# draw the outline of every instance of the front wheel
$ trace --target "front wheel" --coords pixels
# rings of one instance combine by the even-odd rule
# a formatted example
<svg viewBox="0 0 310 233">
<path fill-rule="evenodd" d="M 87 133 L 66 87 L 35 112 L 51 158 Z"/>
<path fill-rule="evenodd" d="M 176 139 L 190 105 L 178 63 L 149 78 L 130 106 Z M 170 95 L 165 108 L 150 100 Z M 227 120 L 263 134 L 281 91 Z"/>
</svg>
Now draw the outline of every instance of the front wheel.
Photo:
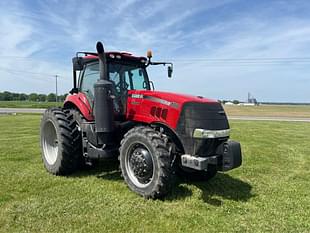
<svg viewBox="0 0 310 233">
<path fill-rule="evenodd" d="M 158 198 L 167 194 L 171 188 L 172 176 L 171 160 L 166 141 L 160 133 L 149 127 L 135 127 L 126 133 L 121 143 L 120 152 L 120 164 L 123 176 L 129 188 L 133 191 L 147 198 Z"/>
</svg>

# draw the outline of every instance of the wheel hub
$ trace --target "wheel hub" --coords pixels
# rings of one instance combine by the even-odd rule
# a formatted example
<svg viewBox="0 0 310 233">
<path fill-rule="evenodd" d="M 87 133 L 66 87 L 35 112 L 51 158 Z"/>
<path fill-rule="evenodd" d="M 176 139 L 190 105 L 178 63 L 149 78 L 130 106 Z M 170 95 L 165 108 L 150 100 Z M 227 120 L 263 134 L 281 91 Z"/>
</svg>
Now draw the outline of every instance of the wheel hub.
<svg viewBox="0 0 310 233">
<path fill-rule="evenodd" d="M 150 154 L 147 149 L 139 147 L 135 149 L 134 149 L 130 157 L 129 162 L 130 168 L 132 171 L 134 175 L 140 183 L 145 184 L 149 183 L 153 175 L 153 163 L 152 158 Z"/>
</svg>

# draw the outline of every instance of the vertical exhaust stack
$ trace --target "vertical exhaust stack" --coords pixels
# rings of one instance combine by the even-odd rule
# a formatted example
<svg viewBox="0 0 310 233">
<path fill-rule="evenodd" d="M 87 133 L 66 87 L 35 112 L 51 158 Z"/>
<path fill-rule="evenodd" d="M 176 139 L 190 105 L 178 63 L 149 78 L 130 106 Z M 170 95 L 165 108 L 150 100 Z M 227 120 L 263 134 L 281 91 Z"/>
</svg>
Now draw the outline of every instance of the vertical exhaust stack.
<svg viewBox="0 0 310 233">
<path fill-rule="evenodd" d="M 100 78 L 94 85 L 94 105 L 95 121 L 96 131 L 98 138 L 98 144 L 104 145 L 108 143 L 108 139 L 110 135 L 114 129 L 114 121 L 113 117 L 114 113 L 113 104 L 113 99 L 111 98 L 112 88 L 112 83 L 108 79 L 108 74 L 106 58 L 103 45 L 101 42 L 97 42 L 96 48 L 98 53 L 99 61 Z"/>
</svg>

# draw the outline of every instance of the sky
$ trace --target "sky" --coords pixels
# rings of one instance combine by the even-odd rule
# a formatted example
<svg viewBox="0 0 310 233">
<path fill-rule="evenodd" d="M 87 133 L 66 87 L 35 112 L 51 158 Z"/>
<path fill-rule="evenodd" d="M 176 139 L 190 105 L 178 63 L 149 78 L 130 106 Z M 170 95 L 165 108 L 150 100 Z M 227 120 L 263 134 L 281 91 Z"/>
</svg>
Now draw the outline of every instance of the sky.
<svg viewBox="0 0 310 233">
<path fill-rule="evenodd" d="M 183 1 L 167 0 L 163 1 L 121 0 L 108 1 L 100 0 L 27 0 L 21 1 L 9 0 L 1 0 L 0 5 L 0 91 L 50 93 L 55 91 L 55 74 L 59 75 L 58 82 L 59 93 L 67 93 L 72 87 L 72 58 L 77 51 L 94 51 L 97 40 L 103 41 L 107 51 L 129 51 L 136 55 L 145 55 L 148 49 L 153 50 L 153 61 L 172 61 L 174 65 L 173 79 L 168 79 L 166 67 L 149 67 L 149 75 L 157 90 L 198 95 L 216 99 L 237 99 L 245 102 L 249 91 L 259 101 L 288 102 L 310 102 L 310 1 L 242 0 L 200 0 Z"/>
</svg>

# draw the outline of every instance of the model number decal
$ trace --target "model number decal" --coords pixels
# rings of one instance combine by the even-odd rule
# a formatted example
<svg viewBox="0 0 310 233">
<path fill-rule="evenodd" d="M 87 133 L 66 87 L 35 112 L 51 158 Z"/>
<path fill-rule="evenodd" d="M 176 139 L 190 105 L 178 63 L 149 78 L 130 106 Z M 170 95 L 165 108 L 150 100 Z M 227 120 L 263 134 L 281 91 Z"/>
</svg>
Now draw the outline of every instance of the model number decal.
<svg viewBox="0 0 310 233">
<path fill-rule="evenodd" d="M 179 107 L 178 103 L 172 102 L 159 98 L 151 96 L 145 96 L 142 98 L 155 102 L 165 105 L 175 108 L 178 108 Z"/>
</svg>

